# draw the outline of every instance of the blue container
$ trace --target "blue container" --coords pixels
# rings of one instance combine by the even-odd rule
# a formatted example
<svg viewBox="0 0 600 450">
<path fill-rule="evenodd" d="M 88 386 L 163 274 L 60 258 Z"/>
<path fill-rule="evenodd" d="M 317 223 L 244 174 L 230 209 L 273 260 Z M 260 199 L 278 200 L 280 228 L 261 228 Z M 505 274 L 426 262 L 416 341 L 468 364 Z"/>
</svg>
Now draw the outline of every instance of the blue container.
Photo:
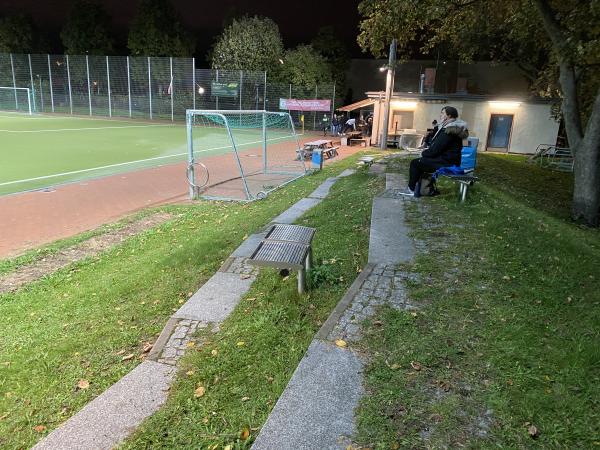
<svg viewBox="0 0 600 450">
<path fill-rule="evenodd" d="M 475 147 L 463 147 L 461 153 L 461 168 L 466 171 L 475 169 L 477 152 Z"/>
<path fill-rule="evenodd" d="M 313 149 L 312 154 L 312 168 L 316 170 L 320 170 L 323 168 L 323 164 L 322 149 Z"/>
</svg>

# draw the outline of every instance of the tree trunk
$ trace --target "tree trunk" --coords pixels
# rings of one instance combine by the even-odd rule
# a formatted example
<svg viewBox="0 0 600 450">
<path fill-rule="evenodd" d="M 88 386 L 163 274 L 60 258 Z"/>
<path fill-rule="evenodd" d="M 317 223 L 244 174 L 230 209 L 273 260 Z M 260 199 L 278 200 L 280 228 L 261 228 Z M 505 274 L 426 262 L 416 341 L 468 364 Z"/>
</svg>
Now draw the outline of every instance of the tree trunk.
<svg viewBox="0 0 600 450">
<path fill-rule="evenodd" d="M 584 134 L 577 147 L 571 146 L 574 151 L 575 158 L 574 173 L 574 189 L 572 209 L 572 215 L 575 220 L 583 220 L 587 225 L 595 227 L 600 226 L 600 89 L 599 87 L 594 103 Z"/>
</svg>

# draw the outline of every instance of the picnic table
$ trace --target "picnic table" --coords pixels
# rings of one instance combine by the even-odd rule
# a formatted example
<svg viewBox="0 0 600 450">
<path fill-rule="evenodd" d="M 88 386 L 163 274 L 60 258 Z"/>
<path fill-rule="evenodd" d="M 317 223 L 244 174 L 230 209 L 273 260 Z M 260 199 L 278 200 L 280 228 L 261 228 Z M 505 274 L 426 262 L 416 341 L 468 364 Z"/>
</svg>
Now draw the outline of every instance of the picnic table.
<svg viewBox="0 0 600 450">
<path fill-rule="evenodd" d="M 300 151 L 303 159 L 312 156 L 313 151 L 321 151 L 324 159 L 331 158 L 338 155 L 338 147 L 333 145 L 333 140 L 323 139 L 304 143 L 303 147 Z"/>
</svg>

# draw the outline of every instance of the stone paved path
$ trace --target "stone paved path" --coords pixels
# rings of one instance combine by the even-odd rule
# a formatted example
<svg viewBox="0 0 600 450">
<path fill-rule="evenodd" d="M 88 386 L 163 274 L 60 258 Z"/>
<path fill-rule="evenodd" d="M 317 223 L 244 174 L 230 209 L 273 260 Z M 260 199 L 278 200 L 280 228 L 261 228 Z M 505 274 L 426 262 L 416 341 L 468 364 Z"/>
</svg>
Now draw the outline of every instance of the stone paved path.
<svg viewBox="0 0 600 450">
<path fill-rule="evenodd" d="M 406 279 L 414 276 L 400 268 L 398 264 L 411 261 L 414 254 L 413 243 L 403 222 L 403 198 L 389 197 L 389 189 L 399 189 L 406 183 L 402 176 L 387 173 L 385 193 L 373 201 L 369 262 L 341 300 L 317 334 L 253 445 L 252 450 L 344 450 L 351 444 L 355 428 L 354 411 L 364 393 L 362 382 L 365 363 L 360 354 L 352 350 L 352 344 L 360 339 L 362 323 L 376 312 L 376 308 L 386 305 L 399 309 L 411 310 L 416 308 L 407 298 L 405 287 Z M 373 164 L 371 173 L 382 174 L 385 168 L 384 164 Z M 339 346 L 341 339 L 346 346 Z"/>
</svg>

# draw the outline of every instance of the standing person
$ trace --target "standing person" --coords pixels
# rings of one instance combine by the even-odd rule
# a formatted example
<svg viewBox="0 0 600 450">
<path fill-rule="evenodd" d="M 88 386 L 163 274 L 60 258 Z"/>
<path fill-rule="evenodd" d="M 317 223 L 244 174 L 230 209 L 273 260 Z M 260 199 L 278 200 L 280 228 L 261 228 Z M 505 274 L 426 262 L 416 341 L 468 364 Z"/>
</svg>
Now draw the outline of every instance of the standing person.
<svg viewBox="0 0 600 450">
<path fill-rule="evenodd" d="M 339 135 L 339 121 L 338 116 L 334 114 L 332 120 L 331 125 L 332 131 L 332 135 L 335 136 Z"/>
<path fill-rule="evenodd" d="M 371 137 L 372 135 L 373 121 L 373 117 L 374 116 L 370 115 L 367 120 L 367 136 Z"/>
<path fill-rule="evenodd" d="M 413 159 L 410 164 L 408 188 L 401 194 L 409 196 L 414 196 L 414 191 L 417 183 L 421 178 L 423 174 L 433 172 L 441 167 L 453 166 L 454 165 L 459 166 L 461 162 L 462 141 L 468 136 L 468 130 L 466 122 L 458 119 L 458 113 L 457 109 L 451 106 L 446 106 L 441 109 L 440 118 L 441 122 L 439 130 L 435 135 L 432 140 L 431 146 L 423 151 L 421 158 Z"/>
</svg>

